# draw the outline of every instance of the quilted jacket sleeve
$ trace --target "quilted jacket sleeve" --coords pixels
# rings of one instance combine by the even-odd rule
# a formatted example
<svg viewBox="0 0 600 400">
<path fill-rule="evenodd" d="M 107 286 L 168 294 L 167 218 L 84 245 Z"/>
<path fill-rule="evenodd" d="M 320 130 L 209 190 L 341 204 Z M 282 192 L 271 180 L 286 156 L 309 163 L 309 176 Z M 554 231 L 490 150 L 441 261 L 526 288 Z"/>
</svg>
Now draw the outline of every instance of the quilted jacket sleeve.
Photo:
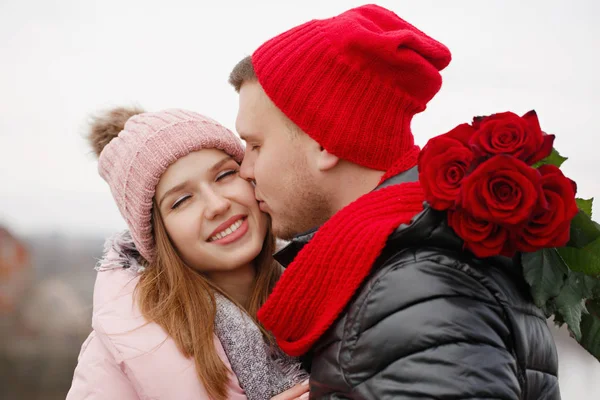
<svg viewBox="0 0 600 400">
<path fill-rule="evenodd" d="M 383 274 L 375 275 L 362 290 L 348 311 L 333 328 L 316 352 L 311 372 L 311 398 L 346 399 L 520 399 L 522 395 L 517 362 L 511 349 L 511 333 L 501 304 L 490 289 L 474 275 L 469 272 L 469 267 L 455 261 L 450 266 L 447 259 L 440 263 L 440 255 L 422 259 L 396 262 L 393 268 L 387 268 Z"/>
<path fill-rule="evenodd" d="M 139 399 L 131 384 L 114 359 L 110 352 L 104 346 L 101 340 L 96 336 L 96 332 L 92 332 L 83 345 L 78 360 L 78 364 L 75 370 L 72 385 L 65 400 L 105 400 L 110 399 L 131 400 L 135 400 Z"/>
</svg>

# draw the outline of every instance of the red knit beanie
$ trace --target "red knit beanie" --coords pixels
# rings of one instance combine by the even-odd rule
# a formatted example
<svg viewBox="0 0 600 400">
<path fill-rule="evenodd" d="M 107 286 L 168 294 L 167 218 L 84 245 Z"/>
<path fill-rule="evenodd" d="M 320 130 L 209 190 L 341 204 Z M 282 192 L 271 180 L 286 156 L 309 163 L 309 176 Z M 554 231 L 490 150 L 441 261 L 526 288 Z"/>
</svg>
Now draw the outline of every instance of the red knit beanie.
<svg viewBox="0 0 600 400">
<path fill-rule="evenodd" d="M 299 127 L 331 153 L 354 163 L 378 170 L 386 170 L 415 146 L 410 124 L 413 115 L 424 110 L 428 102 L 440 89 L 442 81 L 439 71 L 449 64 L 451 55 L 448 49 L 390 11 L 377 5 L 365 5 L 345 12 L 336 17 L 322 20 L 313 20 L 292 29 L 264 43 L 252 56 L 252 62 L 259 82 L 274 104 Z"/>
</svg>

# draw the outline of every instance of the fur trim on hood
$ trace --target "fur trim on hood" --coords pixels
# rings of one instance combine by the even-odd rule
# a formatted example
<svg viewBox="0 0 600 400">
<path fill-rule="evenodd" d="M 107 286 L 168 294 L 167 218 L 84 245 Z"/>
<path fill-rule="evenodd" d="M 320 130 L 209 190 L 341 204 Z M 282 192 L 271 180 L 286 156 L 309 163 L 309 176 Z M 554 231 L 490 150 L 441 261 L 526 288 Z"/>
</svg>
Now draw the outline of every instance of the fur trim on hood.
<svg viewBox="0 0 600 400">
<path fill-rule="evenodd" d="M 142 258 L 140 254 L 136 248 L 129 230 L 125 230 L 114 235 L 107 239 L 104 245 L 104 255 L 98 262 L 95 267 L 95 271 L 103 271 L 120 268 L 125 269 L 129 269 L 133 272 L 140 273 L 146 268 L 140 262 Z"/>
</svg>

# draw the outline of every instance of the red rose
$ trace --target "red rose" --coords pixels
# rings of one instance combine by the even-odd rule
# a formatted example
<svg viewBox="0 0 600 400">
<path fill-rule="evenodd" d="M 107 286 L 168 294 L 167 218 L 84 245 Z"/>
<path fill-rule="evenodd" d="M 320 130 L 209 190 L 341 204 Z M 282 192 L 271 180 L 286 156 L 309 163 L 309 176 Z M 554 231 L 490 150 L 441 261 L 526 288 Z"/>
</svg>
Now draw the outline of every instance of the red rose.
<svg viewBox="0 0 600 400">
<path fill-rule="evenodd" d="M 514 255 L 516 250 L 511 240 L 509 231 L 501 226 L 490 222 L 477 219 L 464 210 L 460 209 L 448 211 L 448 224 L 454 231 L 464 242 L 464 247 L 471 251 L 477 257 L 482 258 L 500 255 L 504 255 L 510 257 Z"/>
<path fill-rule="evenodd" d="M 470 125 L 462 124 L 445 134 L 431 139 L 420 153 L 418 162 L 419 178 L 425 194 L 425 199 L 435 210 L 445 210 L 453 206 L 457 200 L 461 182 L 471 167 L 474 156 L 470 148 L 465 145 L 474 131 Z"/>
<path fill-rule="evenodd" d="M 534 164 L 550 155 L 553 145 L 554 135 L 546 135 L 541 129 L 535 111 L 531 111 L 521 117 L 511 112 L 498 113 L 488 117 L 474 118 L 473 125 L 476 130 L 469 143 L 472 147 L 477 157 L 483 159 L 500 154 L 511 155 L 530 165 Z"/>
<path fill-rule="evenodd" d="M 542 165 L 538 170 L 541 175 L 540 181 L 543 192 L 543 197 L 546 204 L 537 207 L 530 222 L 524 228 L 517 243 L 519 251 L 528 252 L 534 252 L 543 248 L 562 247 L 566 245 L 570 237 L 570 227 L 571 221 L 578 212 L 578 207 L 575 200 L 576 187 L 572 181 L 564 176 L 558 167 L 551 165 Z"/>
<path fill-rule="evenodd" d="M 475 218 L 494 223 L 508 226 L 521 224 L 529 220 L 541 194 L 540 173 L 523 162 L 513 157 L 504 155 L 497 155 L 479 165 L 462 183 L 459 204 L 462 208 L 469 211 Z"/>
</svg>

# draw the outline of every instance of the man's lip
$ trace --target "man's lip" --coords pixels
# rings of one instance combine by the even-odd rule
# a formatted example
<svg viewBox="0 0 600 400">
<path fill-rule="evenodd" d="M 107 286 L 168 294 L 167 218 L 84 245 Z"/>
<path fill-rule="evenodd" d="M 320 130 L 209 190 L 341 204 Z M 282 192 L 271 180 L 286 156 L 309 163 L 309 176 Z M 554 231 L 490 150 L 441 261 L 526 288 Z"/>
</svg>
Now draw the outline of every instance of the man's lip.
<svg viewBox="0 0 600 400">
<path fill-rule="evenodd" d="M 209 238 L 210 238 L 214 236 L 218 233 L 226 229 L 232 225 L 232 224 L 245 217 L 246 216 L 241 214 L 239 215 L 235 215 L 230 218 L 216 228 L 209 236 Z"/>
<path fill-rule="evenodd" d="M 266 203 L 264 201 L 260 200 L 259 199 L 258 204 L 259 208 L 261 211 L 266 213 L 268 209 L 268 207 Z"/>
</svg>

